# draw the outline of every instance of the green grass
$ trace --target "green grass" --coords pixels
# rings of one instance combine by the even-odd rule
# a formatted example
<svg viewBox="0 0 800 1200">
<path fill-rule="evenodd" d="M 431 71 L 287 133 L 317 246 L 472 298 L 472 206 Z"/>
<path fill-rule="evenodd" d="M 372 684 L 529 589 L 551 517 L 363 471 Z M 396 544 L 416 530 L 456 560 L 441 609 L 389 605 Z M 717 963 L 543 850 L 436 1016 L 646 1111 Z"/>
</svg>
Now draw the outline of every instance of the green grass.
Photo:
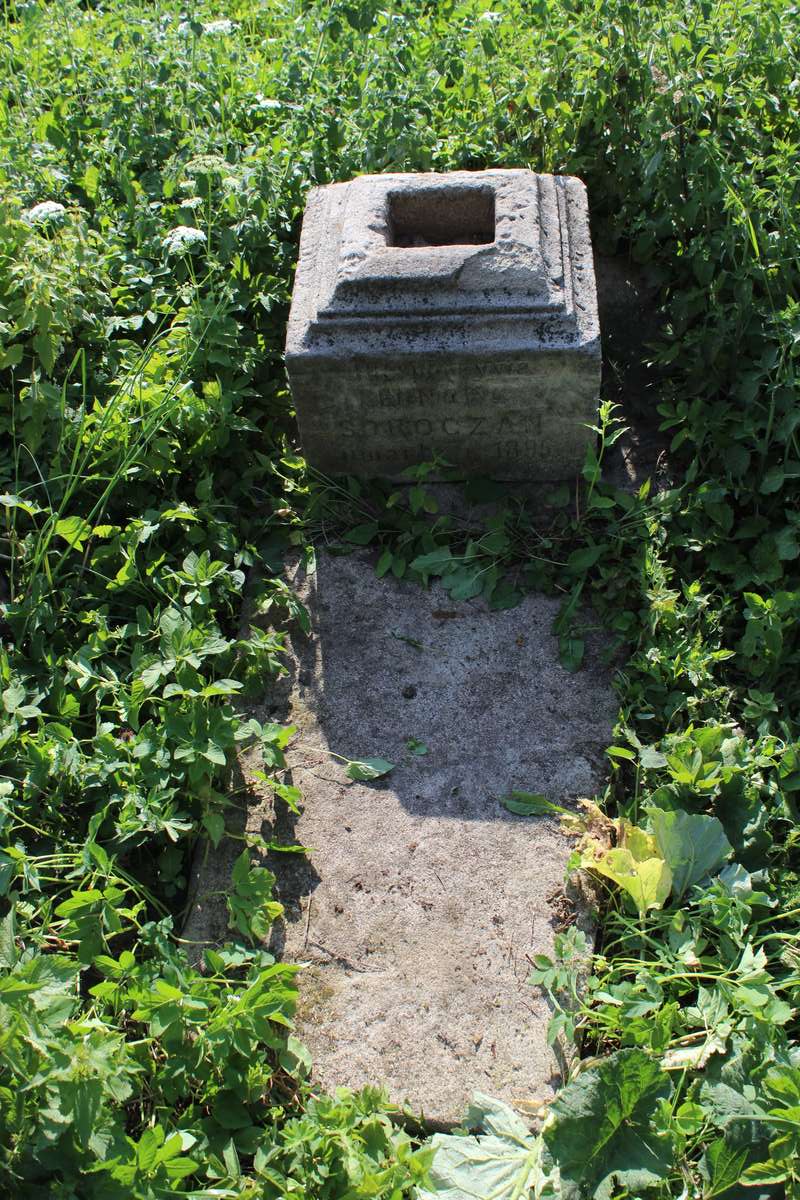
<svg viewBox="0 0 800 1200">
<path fill-rule="evenodd" d="M 800 1062 L 798 1058 L 800 703 L 800 403 L 798 12 L 780 0 L 647 3 L 511 0 L 504 4 L 294 0 L 183 9 L 173 3 L 7 2 L 0 37 L 0 694 L 0 1192 L 29 1197 L 403 1197 L 424 1178 L 431 1156 L 390 1123 L 385 1097 L 316 1096 L 290 1025 L 298 980 L 258 943 L 277 910 L 256 846 L 243 845 L 230 893 L 231 942 L 193 966 L 179 937 L 190 856 L 199 839 L 221 840 L 229 807 L 225 771 L 238 744 L 260 742 L 267 771 L 279 781 L 287 732 L 246 718 L 239 700 L 281 664 L 282 636 L 260 627 L 241 637 L 238 618 L 246 571 L 262 571 L 264 610 L 297 605 L 270 573 L 283 547 L 307 545 L 321 524 L 379 548 L 380 569 L 506 604 L 527 587 L 559 587 L 566 597 L 558 627 L 565 662 L 580 665 L 579 600 L 589 599 L 626 654 L 608 790 L 575 852 L 603 888 L 603 940 L 582 1002 L 557 1009 L 552 1036 L 576 1042 L 585 1060 L 556 1101 L 541 1140 L 517 1138 L 524 1189 L 573 1197 L 800 1196 Z M 671 436 L 676 486 L 631 497 L 613 490 L 590 455 L 579 510 L 567 506 L 543 529 L 511 497 L 490 527 L 455 530 L 431 511 L 424 472 L 399 502 L 384 485 L 319 487 L 300 458 L 280 356 L 306 189 L 361 172 L 503 166 L 577 173 L 588 185 L 596 246 L 629 255 L 659 280 L 665 332 L 651 355 L 664 377 L 659 416 Z M 535 977 L 559 999 L 570 990 L 581 940 L 570 932 Z M 613 439 L 616 414 L 606 409 L 602 429 Z M 621 882 L 619 851 L 636 863 Z M 699 844 L 706 868 L 686 867 Z"/>
</svg>

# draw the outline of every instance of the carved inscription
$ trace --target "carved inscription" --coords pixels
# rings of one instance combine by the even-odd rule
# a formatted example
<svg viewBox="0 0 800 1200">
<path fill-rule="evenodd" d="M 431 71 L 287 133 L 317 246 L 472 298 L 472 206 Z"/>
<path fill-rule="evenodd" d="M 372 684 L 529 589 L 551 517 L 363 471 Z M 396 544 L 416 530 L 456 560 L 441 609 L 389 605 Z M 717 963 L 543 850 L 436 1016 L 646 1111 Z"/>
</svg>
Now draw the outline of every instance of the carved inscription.
<svg viewBox="0 0 800 1200">
<path fill-rule="evenodd" d="M 546 477 L 557 439 L 562 447 L 572 434 L 559 417 L 554 418 L 547 388 L 528 373 L 488 378 L 482 373 L 480 382 L 460 377 L 458 371 L 440 375 L 417 368 L 406 372 L 373 371 L 369 378 L 369 390 L 360 371 L 357 385 L 351 373 L 327 380 L 329 387 L 316 390 L 312 425 L 307 423 L 302 433 L 306 442 L 331 456 L 331 446 L 336 446 L 334 471 L 358 471 L 368 468 L 379 474 L 396 471 L 398 460 L 410 465 L 439 455 L 454 465 L 492 472 L 505 463 L 521 457 L 529 463 L 540 463 L 542 477 Z"/>
<path fill-rule="evenodd" d="M 541 434 L 542 416 L 540 412 L 526 413 L 506 413 L 490 417 L 484 414 L 467 414 L 463 413 L 447 415 L 373 418 L 345 417 L 337 426 L 339 435 L 349 439 L 376 438 L 392 439 L 395 445 L 401 440 L 439 438 L 458 440 L 465 439 L 496 439 L 511 435 L 535 438 Z"/>
<path fill-rule="evenodd" d="M 587 437 L 584 429 L 566 409 L 573 407 L 555 403 L 549 379 L 536 372 L 515 370 L 498 373 L 483 363 L 438 372 L 418 362 L 390 369 L 385 366 L 369 369 L 353 363 L 349 370 L 314 381 L 313 400 L 302 423 L 302 436 L 312 453 L 327 459 L 333 472 L 370 470 L 378 475 L 398 471 L 398 461 L 410 466 L 438 455 L 455 466 L 495 473 L 511 460 L 535 464 L 539 478 L 559 477 L 552 465 L 565 448 L 574 444 L 574 455 L 579 460 Z"/>
</svg>

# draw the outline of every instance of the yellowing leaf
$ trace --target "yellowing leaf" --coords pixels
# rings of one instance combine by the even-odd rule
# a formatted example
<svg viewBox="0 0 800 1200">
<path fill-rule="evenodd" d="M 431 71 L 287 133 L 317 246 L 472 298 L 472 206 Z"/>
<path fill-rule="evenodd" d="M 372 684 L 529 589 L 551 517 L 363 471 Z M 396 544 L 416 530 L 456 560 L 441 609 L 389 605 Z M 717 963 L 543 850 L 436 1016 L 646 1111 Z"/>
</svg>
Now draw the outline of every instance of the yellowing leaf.
<svg viewBox="0 0 800 1200">
<path fill-rule="evenodd" d="M 640 862 L 656 857 L 664 857 L 659 852 L 655 837 L 624 819 L 620 823 L 620 845 L 629 850 L 634 860 Z"/>
<path fill-rule="evenodd" d="M 670 870 L 663 858 L 655 857 L 637 859 L 628 847 L 618 847 L 607 851 L 599 857 L 594 857 L 589 848 L 583 853 L 581 865 L 612 880 L 632 898 L 641 918 L 651 908 L 660 908 L 670 893 L 672 878 Z"/>
</svg>

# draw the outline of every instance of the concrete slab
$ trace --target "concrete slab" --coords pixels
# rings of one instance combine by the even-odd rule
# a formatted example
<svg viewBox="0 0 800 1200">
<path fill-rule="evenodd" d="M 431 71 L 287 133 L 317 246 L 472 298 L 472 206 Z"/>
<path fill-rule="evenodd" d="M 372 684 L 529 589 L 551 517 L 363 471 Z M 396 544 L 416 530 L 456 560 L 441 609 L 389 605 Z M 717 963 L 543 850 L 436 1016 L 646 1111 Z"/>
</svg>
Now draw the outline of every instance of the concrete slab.
<svg viewBox="0 0 800 1200">
<path fill-rule="evenodd" d="M 499 801 L 513 788 L 541 792 L 558 801 L 592 793 L 602 782 L 602 760 L 616 710 L 608 672 L 598 661 L 601 637 L 587 634 L 587 668 L 571 676 L 559 664 L 551 628 L 558 600 L 532 595 L 514 610 L 492 613 L 480 601 L 456 604 L 442 591 L 375 577 L 369 558 L 320 555 L 313 576 L 290 567 L 290 581 L 310 611 L 314 637 L 291 636 L 290 673 L 254 714 L 263 720 L 289 721 L 299 728 L 289 752 L 290 779 L 305 795 L 302 816 L 274 811 L 266 794 L 248 810 L 247 826 L 281 841 L 298 841 L 313 848 L 308 860 L 286 854 L 273 856 L 286 918 L 275 928 L 273 946 L 281 955 L 309 965 L 300 980 L 299 1035 L 311 1049 L 320 1086 L 383 1084 L 397 1103 L 405 1102 L 438 1126 L 458 1121 L 475 1087 L 509 1102 L 550 1097 L 558 1067 L 546 1043 L 547 1005 L 526 982 L 532 955 L 549 951 L 563 912 L 562 888 L 569 845 L 549 818 L 515 818 Z M 385 780 L 371 784 L 350 782 L 331 752 L 351 758 L 384 757 L 397 765 Z M 202 874 L 187 937 L 214 937 L 202 894 L 219 885 Z M 246 784 L 260 763 L 242 763 Z"/>
</svg>

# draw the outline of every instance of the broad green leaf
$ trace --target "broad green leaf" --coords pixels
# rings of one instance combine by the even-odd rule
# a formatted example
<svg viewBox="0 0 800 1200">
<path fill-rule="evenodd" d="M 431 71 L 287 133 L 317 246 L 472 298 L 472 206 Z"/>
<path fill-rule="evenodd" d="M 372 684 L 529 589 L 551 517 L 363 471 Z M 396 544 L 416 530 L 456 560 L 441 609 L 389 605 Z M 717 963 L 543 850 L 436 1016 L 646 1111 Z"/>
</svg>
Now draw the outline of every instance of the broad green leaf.
<svg viewBox="0 0 800 1200">
<path fill-rule="evenodd" d="M 165 1170 L 169 1179 L 174 1182 L 178 1181 L 198 1171 L 201 1165 L 200 1163 L 188 1157 L 181 1156 L 179 1157 L 172 1157 L 164 1163 Z"/>
<path fill-rule="evenodd" d="M 679 900 L 692 885 L 707 876 L 717 872 L 732 852 L 732 848 L 717 817 L 678 811 L 665 811 L 652 807 L 648 812 L 658 849 L 670 868 L 672 875 L 672 895 L 674 900 Z"/>
<path fill-rule="evenodd" d="M 506 1103 L 476 1091 L 465 1115 L 464 1124 L 466 1128 L 473 1130 L 483 1130 L 496 1136 L 516 1140 L 527 1141 L 530 1137 L 530 1129 L 523 1119 Z"/>
<path fill-rule="evenodd" d="M 10 685 L 0 693 L 0 697 L 3 707 L 7 713 L 12 715 L 20 710 L 23 705 L 26 695 L 25 687 L 22 684 L 16 683 Z"/>
<path fill-rule="evenodd" d="M 568 557 L 566 566 L 569 573 L 574 574 L 581 574 L 589 569 L 597 562 L 604 552 L 606 548 L 605 546 L 587 546 L 574 551 Z"/>
<path fill-rule="evenodd" d="M 20 496 L 8 493 L 0 494 L 0 505 L 9 508 L 17 508 L 29 515 L 34 515 L 41 511 L 40 507 L 32 502 L 23 500 Z"/>
<path fill-rule="evenodd" d="M 747 1187 L 778 1185 L 787 1182 L 789 1166 L 786 1162 L 776 1162 L 769 1160 L 750 1164 L 742 1173 L 738 1182 Z"/>
<path fill-rule="evenodd" d="M 443 580 L 443 586 L 453 601 L 460 602 L 475 598 L 482 592 L 484 581 L 482 573 L 479 567 L 464 567 L 447 574 Z"/>
<path fill-rule="evenodd" d="M 541 1138 L 532 1135 L 525 1123 L 504 1103 L 476 1093 L 464 1121 L 466 1128 L 478 1130 L 478 1136 L 434 1135 L 430 1144 L 435 1153 L 426 1187 L 417 1190 L 418 1200 L 478 1200 L 485 1197 L 494 1200 L 526 1200 L 543 1181 Z"/>
<path fill-rule="evenodd" d="M 786 526 L 775 533 L 775 545 L 779 559 L 783 561 L 790 561 L 796 559 L 800 553 L 800 546 L 798 543 L 796 530 L 792 527 Z"/>
<path fill-rule="evenodd" d="M 72 892 L 69 898 L 63 901 L 56 907 L 55 912 L 58 917 L 73 918 L 76 914 L 86 911 L 93 911 L 95 906 L 104 899 L 101 891 L 97 889 L 87 889 Z"/>
<path fill-rule="evenodd" d="M 89 523 L 82 518 L 77 516 L 59 519 L 55 525 L 55 533 L 66 541 L 74 549 L 80 550 L 92 531 Z"/>
<path fill-rule="evenodd" d="M 670 1135 L 661 1128 L 659 1118 L 661 1103 L 672 1095 L 672 1082 L 657 1062 L 640 1049 L 626 1049 L 611 1055 L 596 1065 L 586 1069 L 556 1095 L 543 1128 L 543 1137 L 549 1154 L 559 1169 L 563 1200 L 581 1200 L 585 1197 L 607 1200 L 625 1188 L 631 1193 L 651 1187 L 666 1178 L 673 1163 L 673 1147 Z"/>
<path fill-rule="evenodd" d="M 33 337 L 32 344 L 41 363 L 48 375 L 52 373 L 57 354 L 58 344 L 58 339 L 51 331 L 41 328 Z"/>
<path fill-rule="evenodd" d="M 760 492 L 765 495 L 777 492 L 782 488 L 785 477 L 784 467 L 780 463 L 769 468 L 765 473 L 762 480 L 760 488 Z"/>
<path fill-rule="evenodd" d="M 226 754 L 222 747 L 210 740 L 201 752 L 203 756 L 209 761 L 217 765 L 222 766 L 226 766 Z"/>
<path fill-rule="evenodd" d="M 585 648 L 585 643 L 582 638 L 572 635 L 564 635 L 559 638 L 559 660 L 566 670 L 573 672 L 577 671 L 583 660 Z"/>
<path fill-rule="evenodd" d="M 548 800 L 543 794 L 515 790 L 509 796 L 501 797 L 501 802 L 506 809 L 514 814 L 523 816 L 560 814 L 566 811 L 563 807 Z"/>
<path fill-rule="evenodd" d="M 97 194 L 100 176 L 99 171 L 93 164 L 88 164 L 84 172 L 82 179 L 82 183 L 85 190 L 90 199 L 94 199 Z"/>
<path fill-rule="evenodd" d="M 640 751 L 639 758 L 642 767 L 649 769 L 659 769 L 667 766 L 667 759 L 665 755 L 659 751 L 653 746 L 643 746 Z"/>
<path fill-rule="evenodd" d="M 346 770 L 347 777 L 354 781 L 371 781 L 382 777 L 390 773 L 394 768 L 394 764 L 381 758 L 377 757 L 361 760 L 349 760 Z"/>
<path fill-rule="evenodd" d="M 312 1058 L 308 1049 L 298 1038 L 290 1034 L 285 1048 L 280 1055 L 280 1064 L 288 1073 L 301 1078 L 310 1075 L 312 1068 Z"/>
<path fill-rule="evenodd" d="M 732 1125 L 738 1128 L 745 1127 L 750 1135 L 766 1129 L 767 1110 L 755 1097 L 754 1089 L 748 1086 L 748 1080 L 735 1070 L 738 1062 L 735 1058 L 727 1075 L 717 1079 L 710 1079 L 703 1083 L 700 1095 L 701 1101 L 716 1125 L 725 1130 Z"/>
<path fill-rule="evenodd" d="M 12 904 L 8 912 L 0 921 L 0 967 L 6 970 L 11 969 L 19 958 L 15 940 L 16 928 L 16 905 Z"/>
<path fill-rule="evenodd" d="M 730 1188 L 741 1182 L 742 1169 L 748 1156 L 746 1148 L 730 1146 L 724 1139 L 719 1138 L 708 1146 L 700 1162 L 700 1172 L 704 1179 L 703 1200 L 708 1200 L 725 1192 Z"/>
<path fill-rule="evenodd" d="M 252 1123 L 252 1118 L 247 1108 L 233 1090 L 224 1090 L 219 1092 L 212 1108 L 212 1116 L 224 1129 L 233 1130 L 245 1127 Z"/>
<path fill-rule="evenodd" d="M 643 861 L 660 856 L 654 836 L 643 829 L 622 818 L 619 824 L 620 830 L 620 845 L 629 850 L 636 861 Z"/>
<path fill-rule="evenodd" d="M 157 1160 L 159 1148 L 164 1142 L 164 1131 L 159 1125 L 152 1129 L 145 1129 L 138 1143 L 136 1150 L 136 1156 L 139 1169 L 147 1173 L 155 1166 Z"/>
<path fill-rule="evenodd" d="M 769 1072 L 765 1078 L 764 1083 L 765 1089 L 769 1095 L 784 1103 L 788 1109 L 792 1110 L 794 1120 L 798 1122 L 798 1115 L 800 1111 L 800 1072 L 782 1064 Z M 774 1114 L 778 1110 L 772 1109 Z M 797 1130 L 800 1134 L 800 1125 Z"/>
<path fill-rule="evenodd" d="M 453 561 L 453 557 L 449 547 L 445 546 L 415 558 L 410 563 L 411 569 L 422 574 L 442 574 L 451 568 Z"/>
<path fill-rule="evenodd" d="M 352 543 L 356 545 L 367 545 L 377 534 L 378 530 L 378 526 L 376 522 L 370 522 L 354 527 L 344 534 L 344 540 Z"/>
<path fill-rule="evenodd" d="M 0 347 L 0 368 L 5 369 L 12 367 L 18 366 L 24 357 L 25 349 L 24 344 L 18 343 L 13 345 L 4 347 Z"/>
<path fill-rule="evenodd" d="M 231 695 L 241 690 L 243 686 L 242 682 L 232 679 L 225 678 L 213 682 L 204 687 L 201 694 L 206 697 Z"/>
<path fill-rule="evenodd" d="M 497 528 L 492 530 L 480 538 L 479 543 L 481 550 L 487 554 L 496 555 L 501 555 L 507 552 L 510 548 L 511 544 L 507 533 L 501 528 Z"/>
<path fill-rule="evenodd" d="M 267 784 L 274 793 L 278 797 L 295 813 L 299 813 L 302 800 L 302 792 L 297 786 L 280 783 L 263 772 L 257 770 L 253 772 L 254 776 Z"/>
<path fill-rule="evenodd" d="M 621 759 L 629 761 L 635 761 L 636 757 L 635 752 L 626 747 L 616 746 L 607 747 L 606 753 L 612 760 Z"/>
<path fill-rule="evenodd" d="M 202 823 L 208 834 L 211 842 L 215 848 L 219 845 L 224 833 L 225 825 L 224 818 L 221 813 L 210 811 L 203 814 Z"/>
<path fill-rule="evenodd" d="M 376 574 L 379 579 L 385 576 L 392 566 L 394 556 L 392 550 L 387 548 L 382 552 L 375 569 Z"/>
<path fill-rule="evenodd" d="M 703 1106 L 692 1101 L 684 1101 L 677 1109 L 675 1113 L 675 1119 L 679 1132 L 687 1136 L 692 1136 L 700 1131 L 705 1123 L 706 1115 Z"/>
<path fill-rule="evenodd" d="M 506 581 L 501 581 L 494 589 L 489 597 L 488 606 L 491 611 L 501 611 L 517 607 L 523 598 L 523 593 Z"/>
<path fill-rule="evenodd" d="M 226 895 L 230 926 L 256 941 L 266 939 L 273 921 L 283 913 L 283 906 L 272 898 L 275 876 L 266 868 L 251 865 L 249 850 L 244 849 L 234 864 L 231 879 L 234 888 Z"/>
</svg>

